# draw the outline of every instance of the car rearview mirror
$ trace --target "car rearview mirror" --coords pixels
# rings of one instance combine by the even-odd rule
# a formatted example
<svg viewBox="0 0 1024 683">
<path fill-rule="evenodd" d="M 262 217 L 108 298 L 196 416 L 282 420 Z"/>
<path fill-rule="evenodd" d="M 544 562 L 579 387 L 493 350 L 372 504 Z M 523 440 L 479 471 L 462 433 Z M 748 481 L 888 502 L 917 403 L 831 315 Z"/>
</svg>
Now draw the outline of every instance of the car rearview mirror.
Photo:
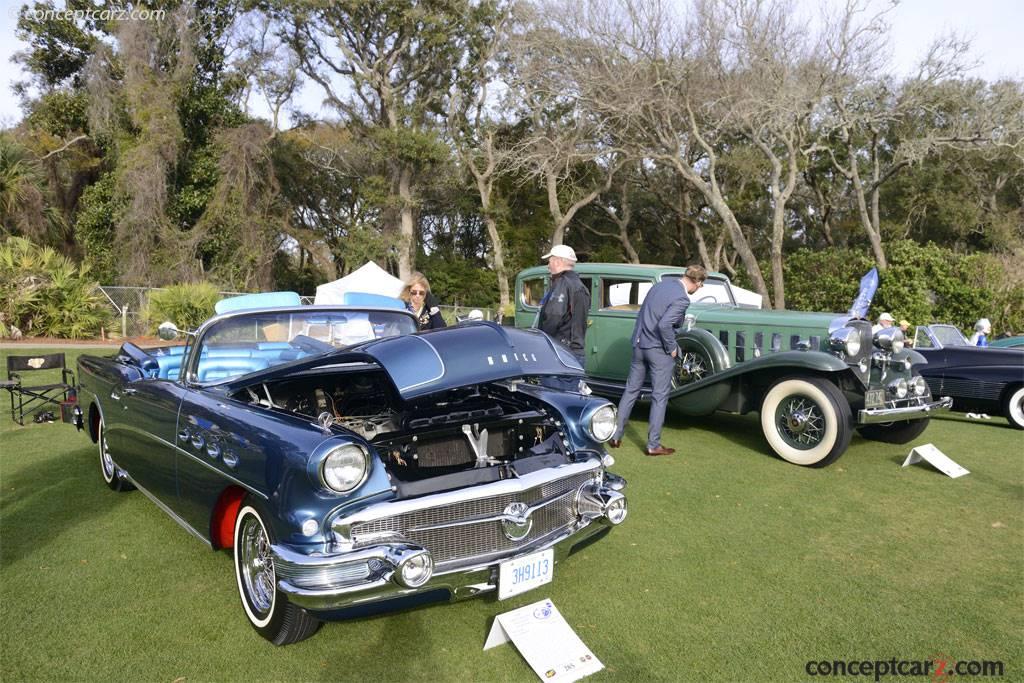
<svg viewBox="0 0 1024 683">
<path fill-rule="evenodd" d="M 177 338 L 181 331 L 171 321 L 165 321 L 159 325 L 157 333 L 159 338 L 166 341 L 172 340 Z"/>
</svg>

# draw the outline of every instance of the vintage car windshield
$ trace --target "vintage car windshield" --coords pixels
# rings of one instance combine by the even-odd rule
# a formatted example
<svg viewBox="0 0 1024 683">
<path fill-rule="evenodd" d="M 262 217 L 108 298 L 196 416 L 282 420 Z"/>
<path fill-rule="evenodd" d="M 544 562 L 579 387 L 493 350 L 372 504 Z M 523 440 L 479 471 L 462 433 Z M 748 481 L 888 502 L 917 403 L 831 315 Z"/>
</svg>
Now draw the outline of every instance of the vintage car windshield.
<svg viewBox="0 0 1024 683">
<path fill-rule="evenodd" d="M 930 328 L 935 338 L 943 347 L 954 346 L 969 346 L 968 341 L 957 327 L 950 325 L 932 325 Z"/>
<path fill-rule="evenodd" d="M 717 279 L 708 277 L 704 282 L 703 286 L 690 296 L 691 302 L 729 304 L 733 304 L 734 302 L 727 282 Z"/>
<path fill-rule="evenodd" d="M 306 311 L 266 312 L 238 315 L 214 323 L 201 337 L 197 364 L 192 371 L 194 379 L 202 383 L 217 382 L 296 360 L 327 353 L 339 348 L 374 339 L 414 333 L 417 327 L 412 317 L 399 311 L 333 310 L 311 310 Z"/>
</svg>

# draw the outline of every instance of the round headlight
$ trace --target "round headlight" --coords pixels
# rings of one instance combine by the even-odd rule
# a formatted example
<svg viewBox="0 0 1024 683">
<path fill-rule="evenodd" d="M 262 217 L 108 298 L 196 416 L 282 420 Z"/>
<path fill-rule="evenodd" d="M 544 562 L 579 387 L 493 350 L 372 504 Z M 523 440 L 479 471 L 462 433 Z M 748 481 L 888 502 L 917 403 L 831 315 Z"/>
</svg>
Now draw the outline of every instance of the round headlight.
<svg viewBox="0 0 1024 683">
<path fill-rule="evenodd" d="M 605 509 L 605 514 L 610 523 L 614 525 L 620 524 L 626 519 L 628 512 L 627 502 L 625 496 L 620 495 L 609 502 Z"/>
<path fill-rule="evenodd" d="M 403 585 L 410 588 L 415 588 L 421 586 L 429 580 L 433 571 L 433 562 L 430 553 L 426 551 L 422 551 L 402 561 L 398 569 L 398 574 L 399 582 Z"/>
<path fill-rule="evenodd" d="M 848 327 L 837 329 L 830 333 L 830 344 L 833 349 L 841 351 L 848 356 L 855 356 L 860 353 L 861 347 L 860 337 L 856 329 Z"/>
<path fill-rule="evenodd" d="M 589 431 L 596 441 L 600 442 L 604 442 L 610 439 L 614 433 L 616 426 L 616 409 L 611 403 L 607 403 L 596 410 L 592 413 L 589 426 Z"/>
<path fill-rule="evenodd" d="M 888 385 L 889 390 L 896 398 L 900 399 L 905 398 L 908 392 L 908 384 L 906 380 L 902 378 L 899 378 Z"/>
<path fill-rule="evenodd" d="M 346 444 L 331 451 L 323 460 L 320 471 L 322 483 L 331 490 L 341 493 L 349 491 L 361 484 L 367 474 L 368 460 L 367 453 L 360 446 L 352 444 Z"/>
<path fill-rule="evenodd" d="M 913 389 L 914 393 L 918 396 L 923 396 L 927 392 L 928 388 L 927 384 L 923 377 L 918 376 L 912 379 Z"/>
<path fill-rule="evenodd" d="M 904 338 L 902 332 L 899 328 L 883 328 L 876 332 L 873 336 L 874 343 L 885 351 L 896 352 L 902 351 L 904 347 Z"/>
</svg>

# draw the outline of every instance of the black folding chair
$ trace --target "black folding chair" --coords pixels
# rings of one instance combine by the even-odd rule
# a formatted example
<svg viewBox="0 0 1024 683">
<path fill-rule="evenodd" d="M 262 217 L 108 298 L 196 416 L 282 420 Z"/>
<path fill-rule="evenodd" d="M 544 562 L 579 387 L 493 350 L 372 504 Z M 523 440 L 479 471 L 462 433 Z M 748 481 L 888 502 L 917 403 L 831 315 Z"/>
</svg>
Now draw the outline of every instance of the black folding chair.
<svg viewBox="0 0 1024 683">
<path fill-rule="evenodd" d="M 74 376 L 71 370 L 66 368 L 65 353 L 56 353 L 30 356 L 7 356 L 7 380 L 0 383 L 0 387 L 8 390 L 10 394 L 12 420 L 23 426 L 25 415 L 48 404 L 53 404 L 59 407 L 61 403 L 68 400 L 69 392 L 74 392 Z M 62 381 L 58 383 L 25 385 L 23 373 L 48 370 L 53 371 L 59 369 Z"/>
</svg>

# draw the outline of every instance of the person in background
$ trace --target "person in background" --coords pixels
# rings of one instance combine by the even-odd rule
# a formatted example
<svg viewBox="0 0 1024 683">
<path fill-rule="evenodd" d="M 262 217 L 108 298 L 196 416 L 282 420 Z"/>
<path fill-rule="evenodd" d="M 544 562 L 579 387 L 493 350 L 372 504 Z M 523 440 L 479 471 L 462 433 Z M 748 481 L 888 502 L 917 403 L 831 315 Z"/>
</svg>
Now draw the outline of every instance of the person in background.
<svg viewBox="0 0 1024 683">
<path fill-rule="evenodd" d="M 888 312 L 884 312 L 879 316 L 877 324 L 872 327 L 872 334 L 878 332 L 879 330 L 892 327 L 895 321 L 892 315 Z"/>
<path fill-rule="evenodd" d="M 631 338 L 633 353 L 626 386 L 618 407 L 618 421 L 609 446 L 618 449 L 632 409 L 639 395 L 646 375 L 650 374 L 652 387 L 647 446 L 644 452 L 649 456 L 671 455 L 675 449 L 662 446 L 660 439 L 676 358 L 679 353 L 675 329 L 681 325 L 690 302 L 690 296 L 703 286 L 707 271 L 701 266 L 694 265 L 687 268 L 683 277 L 664 280 L 654 285 L 647 294 L 638 313 Z"/>
<path fill-rule="evenodd" d="M 556 245 L 541 258 L 548 260 L 548 267 L 551 277 L 549 288 L 542 299 L 536 326 L 567 348 L 579 361 L 582 368 L 585 361 L 585 338 L 590 301 L 590 293 L 574 270 L 577 259 L 574 249 L 566 245 Z"/>
<path fill-rule="evenodd" d="M 419 272 L 414 272 L 399 297 L 406 303 L 406 308 L 416 316 L 419 331 L 442 328 L 447 326 L 442 317 L 437 299 L 430 293 L 429 283 L 423 274 Z"/>
<path fill-rule="evenodd" d="M 904 336 L 905 342 L 907 346 L 913 346 L 913 340 L 910 336 L 909 332 L 910 324 L 906 319 L 901 319 L 898 324 Z"/>
<path fill-rule="evenodd" d="M 970 345 L 984 347 L 988 347 L 988 337 L 991 333 L 991 322 L 986 318 L 981 318 L 976 323 L 974 327 L 974 332 L 969 340 Z"/>
</svg>

